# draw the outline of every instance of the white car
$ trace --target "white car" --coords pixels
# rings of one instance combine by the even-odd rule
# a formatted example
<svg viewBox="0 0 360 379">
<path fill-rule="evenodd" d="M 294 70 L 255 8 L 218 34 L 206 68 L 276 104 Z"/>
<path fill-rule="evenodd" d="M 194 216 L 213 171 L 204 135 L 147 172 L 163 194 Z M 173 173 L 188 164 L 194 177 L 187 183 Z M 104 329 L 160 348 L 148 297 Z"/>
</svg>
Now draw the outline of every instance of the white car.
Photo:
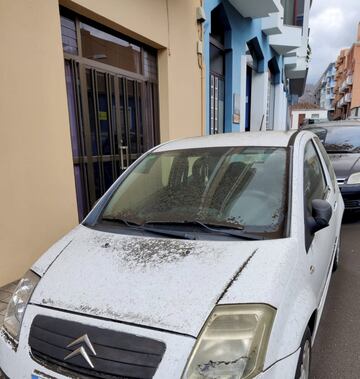
<svg viewBox="0 0 360 379">
<path fill-rule="evenodd" d="M 344 205 L 331 164 L 319 140 L 311 132 L 261 132 L 230 134 L 193 138 L 166 143 L 145 154 L 126 171 L 100 200 L 84 222 L 55 244 L 33 266 L 20 282 L 10 302 L 0 334 L 0 377 L 15 379 L 59 378 L 146 379 L 237 379 L 246 378 L 277 379 L 309 378 L 311 350 L 319 323 L 332 273 L 339 260 L 339 238 Z"/>
</svg>

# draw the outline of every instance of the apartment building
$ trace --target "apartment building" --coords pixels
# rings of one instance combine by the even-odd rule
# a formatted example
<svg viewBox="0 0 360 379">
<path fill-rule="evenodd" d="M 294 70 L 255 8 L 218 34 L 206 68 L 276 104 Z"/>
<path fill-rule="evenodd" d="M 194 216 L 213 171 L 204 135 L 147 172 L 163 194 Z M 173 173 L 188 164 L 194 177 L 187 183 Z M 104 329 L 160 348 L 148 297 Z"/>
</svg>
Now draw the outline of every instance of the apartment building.
<svg viewBox="0 0 360 379">
<path fill-rule="evenodd" d="M 205 81 L 205 93 L 210 93 L 210 102 L 206 102 L 206 131 L 210 133 L 273 129 L 283 129 L 289 126 L 288 105 L 289 98 L 301 96 L 304 91 L 308 68 L 308 49 L 310 0 L 257 0 L 253 1 L 239 0 L 222 1 L 218 0 L 206 0 L 204 4 L 206 19 L 204 26 L 204 61 L 210 63 L 205 66 L 205 77 L 210 79 Z"/>
<path fill-rule="evenodd" d="M 331 62 L 328 66 L 320 78 L 314 90 L 315 94 L 316 103 L 319 107 L 328 111 L 328 119 L 331 120 L 333 119 L 334 113 L 335 108 L 333 103 L 335 98 L 335 89 L 336 83 L 335 79 L 336 71 L 335 62 Z"/>
<path fill-rule="evenodd" d="M 334 103 L 335 108 L 334 117 L 336 119 L 345 119 L 349 117 L 360 117 L 360 24 L 359 22 L 356 42 L 348 49 L 342 49 L 336 61 L 336 85 L 334 89 L 335 95 Z"/>
<path fill-rule="evenodd" d="M 0 227 L 0 285 L 17 278 L 55 241 L 82 220 L 96 201 L 122 172 L 144 152 L 158 143 L 177 138 L 225 132 L 242 132 L 250 130 L 285 129 L 289 123 L 288 100 L 303 93 L 308 67 L 307 47 L 310 0 L 121 0 L 2 0 L 0 4 L 0 27 L 2 48 L 5 53 L 1 61 L 0 93 L 0 111 L 3 116 L 0 132 L 2 185 L 0 195 L 3 200 Z"/>
</svg>

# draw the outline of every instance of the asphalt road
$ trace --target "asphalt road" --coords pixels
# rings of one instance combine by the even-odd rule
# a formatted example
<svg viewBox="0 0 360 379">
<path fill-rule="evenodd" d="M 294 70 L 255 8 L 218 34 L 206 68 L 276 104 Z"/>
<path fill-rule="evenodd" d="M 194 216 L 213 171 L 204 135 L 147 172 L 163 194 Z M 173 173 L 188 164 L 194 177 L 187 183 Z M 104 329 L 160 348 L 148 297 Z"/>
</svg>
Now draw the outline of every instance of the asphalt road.
<svg viewBox="0 0 360 379">
<path fill-rule="evenodd" d="M 312 360 L 312 379 L 360 379 L 360 373 L 360 215 L 359 218 L 348 218 L 343 222 L 341 238 L 340 265 L 337 271 L 333 274 L 313 351 Z"/>
</svg>

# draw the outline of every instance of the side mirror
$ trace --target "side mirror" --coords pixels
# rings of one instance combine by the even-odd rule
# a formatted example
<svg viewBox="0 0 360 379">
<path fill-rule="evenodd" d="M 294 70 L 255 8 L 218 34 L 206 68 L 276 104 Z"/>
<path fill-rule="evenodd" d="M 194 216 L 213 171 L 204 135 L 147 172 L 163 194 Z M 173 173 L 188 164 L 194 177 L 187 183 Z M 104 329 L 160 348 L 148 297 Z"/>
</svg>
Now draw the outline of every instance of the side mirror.
<svg viewBox="0 0 360 379">
<path fill-rule="evenodd" d="M 325 200 L 318 199 L 314 199 L 312 202 L 312 216 L 307 218 L 307 223 L 309 230 L 311 234 L 315 234 L 316 232 L 325 228 L 328 226 L 332 215 L 332 208 L 330 204 Z"/>
</svg>

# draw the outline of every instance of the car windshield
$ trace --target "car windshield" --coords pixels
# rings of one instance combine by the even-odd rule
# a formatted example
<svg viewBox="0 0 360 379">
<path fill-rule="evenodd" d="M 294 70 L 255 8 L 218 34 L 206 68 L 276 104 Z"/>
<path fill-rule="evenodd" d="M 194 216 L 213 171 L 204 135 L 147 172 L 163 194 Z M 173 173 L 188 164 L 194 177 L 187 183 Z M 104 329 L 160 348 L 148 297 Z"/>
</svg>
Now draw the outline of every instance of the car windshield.
<svg viewBox="0 0 360 379">
<path fill-rule="evenodd" d="M 259 233 L 267 238 L 276 238 L 282 236 L 286 215 L 287 173 L 287 150 L 283 148 L 255 147 L 215 147 L 217 148 L 186 149 L 151 153 L 140 162 L 125 179 L 114 193 L 102 214 L 102 220 L 117 220 L 127 224 L 134 223 L 141 225 L 155 223 L 173 223 L 179 228 L 182 223 L 201 223 L 214 226 L 238 229 Z"/>
<path fill-rule="evenodd" d="M 332 126 L 330 127 L 320 127 L 310 128 L 311 131 L 318 135 L 319 138 L 324 145 L 325 148 L 328 153 L 360 153 L 360 126 Z"/>
</svg>

